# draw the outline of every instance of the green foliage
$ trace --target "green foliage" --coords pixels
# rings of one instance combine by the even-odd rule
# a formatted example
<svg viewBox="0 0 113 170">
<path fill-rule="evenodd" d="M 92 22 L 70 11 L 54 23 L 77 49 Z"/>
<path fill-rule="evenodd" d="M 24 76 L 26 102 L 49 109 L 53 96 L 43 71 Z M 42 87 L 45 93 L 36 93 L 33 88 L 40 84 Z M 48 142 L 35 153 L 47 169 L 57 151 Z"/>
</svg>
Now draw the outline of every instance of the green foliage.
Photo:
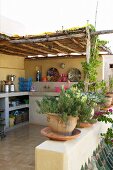
<svg viewBox="0 0 113 170">
<path fill-rule="evenodd" d="M 113 128 L 111 127 L 112 128 L 108 128 L 106 133 L 101 133 L 101 135 L 107 145 L 112 145 L 113 147 Z M 98 121 L 103 121 L 101 122 L 109 123 L 113 124 L 113 119 L 109 116 L 113 114 L 113 113 L 112 109 L 110 109 L 105 113 L 107 114 L 102 115 L 104 114 L 100 114 L 98 117 Z"/>
<path fill-rule="evenodd" d="M 84 92 L 85 87 L 84 82 L 85 81 L 79 81 L 78 83 L 73 85 L 73 87 L 75 87 L 83 92 Z"/>
<path fill-rule="evenodd" d="M 79 121 L 82 122 L 90 122 L 93 116 L 92 114 L 92 110 L 96 104 L 96 99 L 94 95 L 90 93 L 83 93 L 84 100 L 83 101 L 81 104 L 81 108 L 79 117 Z"/>
<path fill-rule="evenodd" d="M 37 101 L 36 101 L 38 105 L 40 108 L 40 113 L 55 113 L 59 115 L 62 119 L 64 121 L 66 121 L 68 116 L 70 115 L 76 117 L 74 116 L 78 116 L 80 111 L 81 105 L 81 95 L 82 95 L 80 90 L 78 90 L 74 87 L 72 87 L 69 89 L 65 91 L 62 87 L 62 90 L 59 96 L 57 97 L 48 97 L 46 96 L 41 102 Z"/>
<path fill-rule="evenodd" d="M 108 42 L 106 41 L 99 40 L 98 36 L 92 36 L 91 39 L 91 44 L 90 55 L 90 59 L 88 64 L 87 61 L 81 63 L 82 65 L 82 66 L 84 73 L 85 78 L 88 78 L 89 80 L 89 82 L 96 82 L 97 78 L 97 73 L 98 75 L 97 69 L 99 65 L 100 67 L 101 61 L 98 59 L 100 58 L 99 53 L 99 47 L 100 47 L 106 44 Z M 91 30 L 95 31 L 95 30 L 94 26 L 90 25 L 90 31 L 93 31 Z"/>
<path fill-rule="evenodd" d="M 105 133 L 101 133 L 102 138 L 103 137 L 106 144 L 109 145 L 113 146 L 113 129 L 112 128 L 108 128 L 107 132 Z"/>
<path fill-rule="evenodd" d="M 107 88 L 106 81 L 102 80 L 100 83 L 101 92 L 104 96 L 106 94 L 107 90 Z"/>
<path fill-rule="evenodd" d="M 45 113 L 57 113 L 58 111 L 58 107 L 57 109 L 58 102 L 56 97 L 44 97 L 42 101 L 41 102 L 37 100 L 36 102 L 37 104 L 40 108 L 40 113 L 44 114 Z"/>
</svg>

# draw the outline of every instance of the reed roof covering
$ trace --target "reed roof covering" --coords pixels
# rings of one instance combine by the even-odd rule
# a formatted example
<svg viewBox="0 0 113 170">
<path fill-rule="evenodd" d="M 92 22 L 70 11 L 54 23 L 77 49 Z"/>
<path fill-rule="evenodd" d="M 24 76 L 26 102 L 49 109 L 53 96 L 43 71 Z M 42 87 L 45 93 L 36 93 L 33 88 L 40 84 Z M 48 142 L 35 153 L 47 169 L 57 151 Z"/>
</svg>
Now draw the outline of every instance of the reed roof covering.
<svg viewBox="0 0 113 170">
<path fill-rule="evenodd" d="M 47 58 L 61 55 L 62 56 L 81 55 L 85 55 L 86 51 L 87 35 L 86 31 L 86 27 L 81 27 L 83 28 L 71 29 L 67 30 L 57 31 L 54 33 L 50 32 L 39 35 L 35 35 L 19 36 L 18 35 L 12 36 L 8 36 L 4 34 L 0 34 L 0 53 L 5 54 L 12 55 L 16 55 L 24 57 L 32 56 L 36 58 L 46 57 Z M 110 53 L 110 51 L 107 47 L 103 46 L 101 46 L 100 49 L 101 52 L 106 52 Z"/>
</svg>

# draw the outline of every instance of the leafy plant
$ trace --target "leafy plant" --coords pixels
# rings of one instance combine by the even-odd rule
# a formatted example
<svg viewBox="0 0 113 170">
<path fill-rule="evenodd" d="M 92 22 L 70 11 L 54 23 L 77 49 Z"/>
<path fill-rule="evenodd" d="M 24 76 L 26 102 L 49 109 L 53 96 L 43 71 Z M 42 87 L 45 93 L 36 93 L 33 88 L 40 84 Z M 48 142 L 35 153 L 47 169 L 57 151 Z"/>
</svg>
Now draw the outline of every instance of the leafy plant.
<svg viewBox="0 0 113 170">
<path fill-rule="evenodd" d="M 42 102 L 36 101 L 37 103 L 40 108 L 40 113 L 46 113 L 44 114 L 51 113 L 55 113 L 59 115 L 63 121 L 66 121 L 68 117 L 69 116 L 73 116 L 75 117 L 79 115 L 81 107 L 81 95 L 82 95 L 81 91 L 76 89 L 75 87 L 71 87 L 71 88 L 65 91 L 63 87 L 60 94 L 58 97 L 47 97 L 47 96 L 41 101 Z"/>
<path fill-rule="evenodd" d="M 96 96 L 95 98 L 94 94 L 90 93 L 83 93 L 84 99 L 82 103 L 81 104 L 81 108 L 79 117 L 79 121 L 82 122 L 89 122 L 93 121 L 91 120 L 93 116 L 92 113 L 92 111 L 94 107 L 95 106 L 97 101 L 96 100 Z"/>
<path fill-rule="evenodd" d="M 84 70 L 84 75 L 85 79 L 88 79 L 90 84 L 92 81 L 93 83 L 96 82 L 97 78 L 98 71 L 97 70 L 97 69 L 100 65 L 101 64 L 99 52 L 99 48 L 107 43 L 107 41 L 100 40 L 97 35 L 95 36 L 91 36 L 91 42 L 90 55 L 90 59 L 88 64 L 87 61 L 80 63 L 82 64 L 83 72 Z M 91 30 L 95 31 L 95 30 L 94 26 L 90 25 L 90 31 L 93 31 Z"/>
</svg>

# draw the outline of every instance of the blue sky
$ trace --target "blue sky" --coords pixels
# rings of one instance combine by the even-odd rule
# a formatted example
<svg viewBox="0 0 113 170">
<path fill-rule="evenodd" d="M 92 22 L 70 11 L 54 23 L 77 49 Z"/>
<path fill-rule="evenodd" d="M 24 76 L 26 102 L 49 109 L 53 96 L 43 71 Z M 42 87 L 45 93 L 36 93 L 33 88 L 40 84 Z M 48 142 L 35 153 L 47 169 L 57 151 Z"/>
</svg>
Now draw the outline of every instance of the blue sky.
<svg viewBox="0 0 113 170">
<path fill-rule="evenodd" d="M 62 28 L 69 28 L 75 26 L 82 26 L 86 24 L 86 23 L 88 19 L 90 23 L 94 25 L 95 23 L 95 16 L 96 10 L 97 0 L 0 0 L 0 7 L 1 15 L 18 22 L 23 24 L 25 26 L 26 30 L 26 34 L 36 34 L 44 32 L 54 31 L 58 30 Z M 113 13 L 112 15 L 113 7 L 113 0 L 98 0 L 98 5 L 96 23 L 96 29 L 99 30 L 113 29 Z M 113 34 L 109 34 L 111 35 L 102 36 L 102 38 L 110 41 L 109 45 L 113 50 L 113 39 L 112 41 Z"/>
</svg>

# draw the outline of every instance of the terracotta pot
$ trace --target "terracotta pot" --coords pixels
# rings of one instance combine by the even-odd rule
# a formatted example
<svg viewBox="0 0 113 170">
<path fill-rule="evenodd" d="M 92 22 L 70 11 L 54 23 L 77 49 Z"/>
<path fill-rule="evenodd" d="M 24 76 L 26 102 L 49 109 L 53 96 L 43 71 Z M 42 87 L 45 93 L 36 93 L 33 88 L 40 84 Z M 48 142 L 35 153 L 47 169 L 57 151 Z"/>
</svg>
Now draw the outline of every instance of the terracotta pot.
<svg viewBox="0 0 113 170">
<path fill-rule="evenodd" d="M 112 97 L 108 96 L 105 96 L 106 103 L 105 101 L 104 106 L 106 107 L 110 107 L 112 102 Z"/>
<path fill-rule="evenodd" d="M 65 123 L 61 118 L 61 117 L 56 114 L 51 114 L 51 113 L 47 115 L 48 126 L 52 129 L 53 132 L 58 132 L 56 133 L 61 134 L 66 136 L 70 136 L 72 135 L 72 131 L 73 131 L 77 124 L 78 117 L 68 116 L 68 119 Z"/>
<path fill-rule="evenodd" d="M 107 93 L 107 97 L 108 96 L 112 98 L 112 100 L 111 104 L 113 104 L 113 92 L 109 93 L 111 92 Z"/>
</svg>

